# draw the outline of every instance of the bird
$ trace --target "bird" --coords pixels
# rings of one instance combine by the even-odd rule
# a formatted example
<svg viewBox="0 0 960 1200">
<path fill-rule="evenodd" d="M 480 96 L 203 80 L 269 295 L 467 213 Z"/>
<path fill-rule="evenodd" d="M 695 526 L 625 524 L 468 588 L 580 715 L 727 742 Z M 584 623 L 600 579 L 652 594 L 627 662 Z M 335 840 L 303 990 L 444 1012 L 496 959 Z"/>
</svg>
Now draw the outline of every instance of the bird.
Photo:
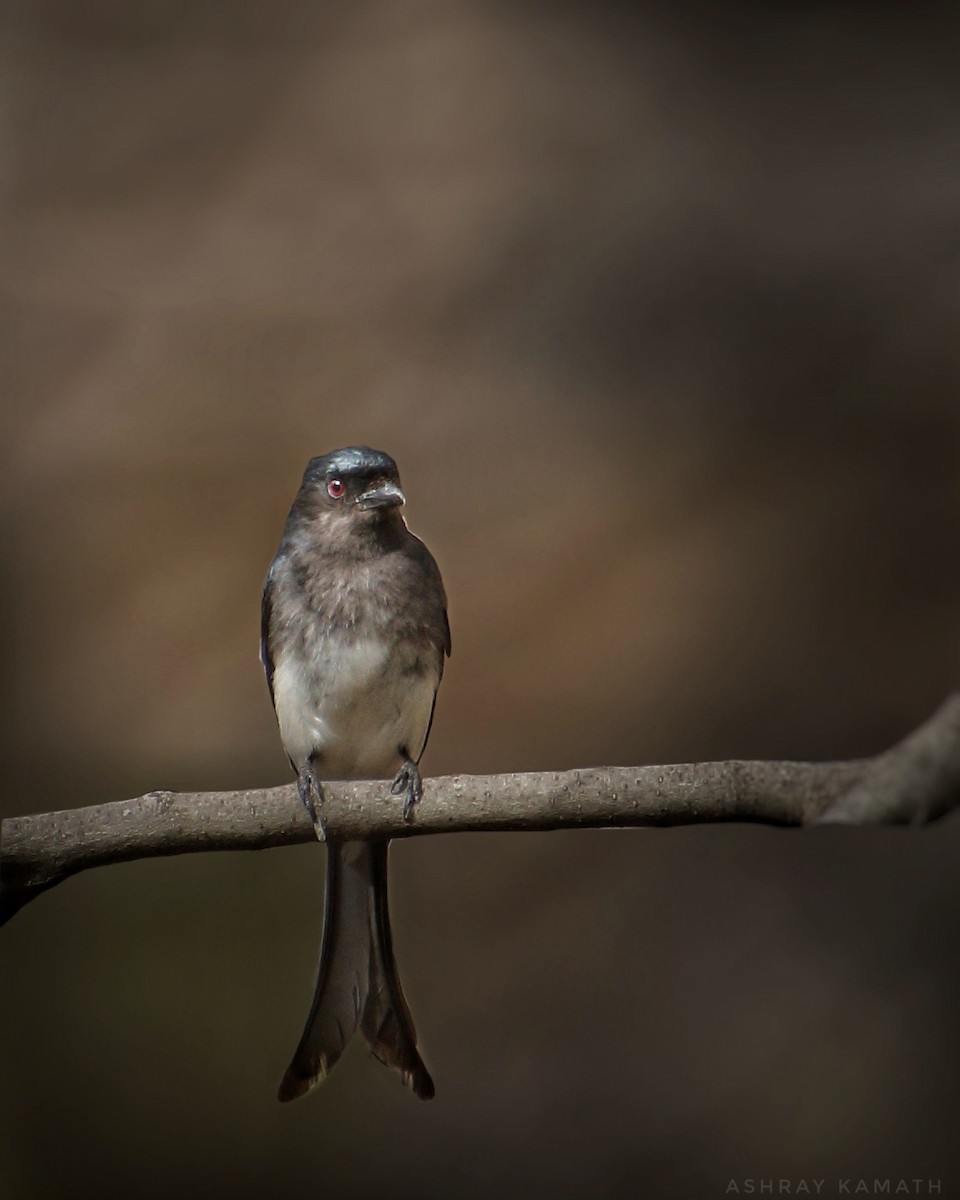
<svg viewBox="0 0 960 1200">
<path fill-rule="evenodd" d="M 366 446 L 350 446 L 310 459 L 288 517 L 263 589 L 260 652 L 284 750 L 297 776 L 298 794 L 327 850 L 324 920 L 315 990 L 305 1029 L 278 1091 L 282 1102 L 302 1096 L 328 1074 L 358 1029 L 376 1057 L 397 1071 L 420 1099 L 432 1098 L 435 1086 L 419 1052 L 413 1021 L 401 987 L 392 946 L 387 887 L 388 839 L 344 840 L 327 835 L 323 816 L 324 780 L 392 778 L 391 794 L 403 798 L 403 818 L 410 820 L 423 791 L 419 763 L 431 729 L 437 692 L 451 646 L 446 596 L 439 569 L 427 546 L 409 530 L 401 513 L 405 500 L 396 463 L 389 455 Z"/>
</svg>

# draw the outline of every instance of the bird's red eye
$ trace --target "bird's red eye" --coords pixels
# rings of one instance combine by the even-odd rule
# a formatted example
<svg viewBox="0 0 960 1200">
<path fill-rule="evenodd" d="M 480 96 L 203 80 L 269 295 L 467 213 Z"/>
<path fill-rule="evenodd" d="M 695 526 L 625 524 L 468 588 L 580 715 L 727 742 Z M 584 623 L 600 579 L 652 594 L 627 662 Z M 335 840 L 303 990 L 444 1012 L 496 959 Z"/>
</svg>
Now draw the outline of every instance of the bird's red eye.
<svg viewBox="0 0 960 1200">
<path fill-rule="evenodd" d="M 331 498 L 336 499 L 342 498 L 346 490 L 345 485 L 340 479 L 333 479 L 328 482 L 327 489 Z"/>
</svg>

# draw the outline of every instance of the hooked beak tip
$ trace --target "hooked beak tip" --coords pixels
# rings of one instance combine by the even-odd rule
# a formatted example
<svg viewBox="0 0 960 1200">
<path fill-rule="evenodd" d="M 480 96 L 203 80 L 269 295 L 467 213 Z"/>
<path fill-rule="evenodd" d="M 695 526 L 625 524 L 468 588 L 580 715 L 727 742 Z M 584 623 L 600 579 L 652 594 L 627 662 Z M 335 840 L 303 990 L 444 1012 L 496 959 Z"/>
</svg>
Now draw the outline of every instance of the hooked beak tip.
<svg viewBox="0 0 960 1200">
<path fill-rule="evenodd" d="M 357 500 L 357 506 L 364 510 L 384 509 L 405 505 L 405 497 L 401 489 L 393 484 L 384 484 L 360 495 Z"/>
</svg>

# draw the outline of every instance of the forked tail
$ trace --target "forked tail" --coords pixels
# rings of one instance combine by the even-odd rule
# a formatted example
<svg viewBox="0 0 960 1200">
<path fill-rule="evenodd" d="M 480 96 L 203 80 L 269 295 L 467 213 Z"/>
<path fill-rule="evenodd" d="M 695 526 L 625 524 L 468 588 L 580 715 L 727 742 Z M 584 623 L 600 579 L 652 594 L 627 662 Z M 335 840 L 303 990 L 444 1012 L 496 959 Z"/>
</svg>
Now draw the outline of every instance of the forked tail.
<svg viewBox="0 0 960 1200">
<path fill-rule="evenodd" d="M 288 1101 L 303 1095 L 330 1071 L 358 1028 L 378 1059 L 396 1070 L 422 1100 L 434 1096 L 434 1085 L 417 1049 L 415 1029 L 400 984 L 393 953 L 388 908 L 387 879 L 388 841 L 327 842 L 328 857 L 325 910 L 319 967 L 312 1005 L 301 1040 L 279 1088 L 279 1100 Z"/>
</svg>

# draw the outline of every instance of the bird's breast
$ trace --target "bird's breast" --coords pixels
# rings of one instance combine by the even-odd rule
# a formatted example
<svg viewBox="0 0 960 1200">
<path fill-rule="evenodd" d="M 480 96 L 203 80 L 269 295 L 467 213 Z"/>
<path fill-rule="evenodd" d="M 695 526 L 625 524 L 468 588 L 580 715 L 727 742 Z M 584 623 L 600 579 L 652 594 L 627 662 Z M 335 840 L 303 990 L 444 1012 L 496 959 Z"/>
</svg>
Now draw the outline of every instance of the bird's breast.
<svg viewBox="0 0 960 1200">
<path fill-rule="evenodd" d="M 291 639 L 276 659 L 274 671 L 274 699 L 281 735 L 286 751 L 297 767 L 313 755 L 320 775 L 328 778 L 387 777 L 395 773 L 402 761 L 400 746 L 417 758 L 426 736 L 438 677 L 408 644 L 380 636 L 363 636 L 350 629 L 342 630 L 313 621 L 304 624 L 298 637 Z"/>
</svg>

